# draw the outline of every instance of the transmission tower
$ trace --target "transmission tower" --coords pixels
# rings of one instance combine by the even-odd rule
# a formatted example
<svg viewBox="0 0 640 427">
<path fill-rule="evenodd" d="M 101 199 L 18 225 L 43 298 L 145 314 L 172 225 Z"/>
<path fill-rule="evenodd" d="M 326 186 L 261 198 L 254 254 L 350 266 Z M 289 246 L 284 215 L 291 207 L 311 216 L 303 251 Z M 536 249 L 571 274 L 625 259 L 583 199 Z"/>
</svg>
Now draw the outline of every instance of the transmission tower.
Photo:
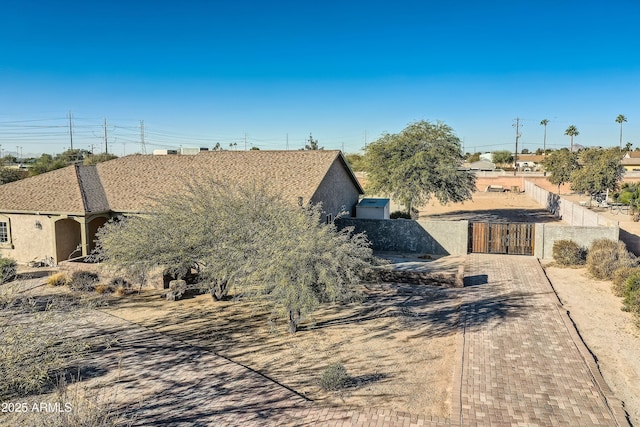
<svg viewBox="0 0 640 427">
<path fill-rule="evenodd" d="M 140 123 L 140 136 L 141 150 L 142 154 L 146 154 L 145 137 L 144 124 L 144 120 L 141 120 Z"/>
</svg>

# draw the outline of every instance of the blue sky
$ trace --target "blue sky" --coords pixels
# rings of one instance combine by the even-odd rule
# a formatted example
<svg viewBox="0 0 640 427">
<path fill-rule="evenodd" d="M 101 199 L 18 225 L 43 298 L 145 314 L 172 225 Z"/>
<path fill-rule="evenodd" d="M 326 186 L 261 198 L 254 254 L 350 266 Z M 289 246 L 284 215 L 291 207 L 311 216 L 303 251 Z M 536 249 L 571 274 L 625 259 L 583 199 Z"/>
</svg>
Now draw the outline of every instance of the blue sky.
<svg viewBox="0 0 640 427">
<path fill-rule="evenodd" d="M 521 117 L 521 146 L 533 150 L 542 146 L 543 130 L 539 120 L 548 119 L 547 146 L 557 148 L 570 145 L 563 133 L 572 124 L 581 132 L 574 142 L 587 146 L 613 146 L 619 143 L 618 113 L 627 116 L 622 140 L 640 148 L 640 37 L 637 33 L 640 9 L 638 0 L 588 1 L 559 0 L 519 1 L 283 1 L 65 1 L 3 0 L 0 6 L 0 142 L 3 152 L 16 152 L 18 145 L 24 154 L 55 153 L 69 147 L 68 114 L 73 113 L 74 147 L 104 151 L 104 118 L 110 150 L 119 155 L 140 151 L 140 120 L 144 120 L 146 149 L 237 144 L 235 149 L 254 146 L 264 149 L 301 149 L 310 133 L 326 148 L 355 152 L 385 132 L 396 133 L 415 120 L 443 121 L 453 128 L 468 152 L 513 149 L 515 139 L 514 118 Z"/>
</svg>

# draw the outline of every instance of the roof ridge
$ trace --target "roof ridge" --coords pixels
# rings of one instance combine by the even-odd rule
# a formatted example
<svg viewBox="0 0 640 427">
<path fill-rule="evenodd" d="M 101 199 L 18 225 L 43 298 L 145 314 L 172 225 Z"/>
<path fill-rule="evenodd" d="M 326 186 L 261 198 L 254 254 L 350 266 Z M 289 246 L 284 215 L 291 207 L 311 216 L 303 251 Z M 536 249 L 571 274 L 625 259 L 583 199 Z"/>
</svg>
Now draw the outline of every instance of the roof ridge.
<svg viewBox="0 0 640 427">
<path fill-rule="evenodd" d="M 103 185 L 97 170 L 96 165 L 85 165 L 75 164 L 75 169 L 76 175 L 85 213 L 96 211 L 96 204 L 103 209 L 110 209 L 110 208 Z M 100 206 L 102 201 L 106 201 L 106 205 Z"/>
</svg>

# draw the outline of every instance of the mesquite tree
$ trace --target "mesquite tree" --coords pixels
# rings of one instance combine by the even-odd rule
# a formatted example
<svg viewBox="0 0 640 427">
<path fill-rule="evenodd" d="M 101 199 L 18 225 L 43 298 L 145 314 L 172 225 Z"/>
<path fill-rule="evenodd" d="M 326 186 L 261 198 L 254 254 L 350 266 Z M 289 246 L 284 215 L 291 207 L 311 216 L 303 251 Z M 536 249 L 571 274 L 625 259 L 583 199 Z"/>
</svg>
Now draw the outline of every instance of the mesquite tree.
<svg viewBox="0 0 640 427">
<path fill-rule="evenodd" d="M 313 311 L 320 303 L 329 302 L 352 301 L 358 298 L 360 281 L 377 261 L 373 256 L 367 240 L 363 234 L 353 234 L 351 229 L 338 230 L 335 225 L 321 223 L 321 206 L 299 207 L 270 192 L 267 188 L 254 185 L 242 186 L 209 181 L 188 184 L 184 192 L 157 200 L 156 207 L 147 215 L 124 218 L 107 223 L 98 233 L 96 257 L 125 272 L 163 268 L 179 277 L 194 269 L 198 272 L 201 288 L 210 291 L 214 299 L 221 299 L 231 293 L 238 298 L 266 301 L 288 318 L 290 331 L 295 332 L 301 319 Z"/>
<path fill-rule="evenodd" d="M 388 195 L 402 203 L 409 213 L 413 213 L 413 209 L 427 202 L 434 196 L 442 203 L 459 202 L 470 199 L 475 189 L 475 176 L 460 168 L 464 161 L 460 141 L 449 126 L 440 122 L 433 124 L 425 120 L 410 124 L 398 134 L 385 134 L 376 141 L 368 145 L 365 150 L 365 159 L 367 164 L 368 180 L 367 191 Z"/>
</svg>

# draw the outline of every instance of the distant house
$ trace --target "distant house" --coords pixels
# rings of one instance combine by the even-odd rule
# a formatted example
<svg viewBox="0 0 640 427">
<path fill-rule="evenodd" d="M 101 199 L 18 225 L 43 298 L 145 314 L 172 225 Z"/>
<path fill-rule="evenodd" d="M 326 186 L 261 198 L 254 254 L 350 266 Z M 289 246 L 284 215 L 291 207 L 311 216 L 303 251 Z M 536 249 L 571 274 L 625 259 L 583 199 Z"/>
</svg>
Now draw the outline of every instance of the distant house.
<svg viewBox="0 0 640 427">
<path fill-rule="evenodd" d="M 470 163 L 469 166 L 469 170 L 474 171 L 493 171 L 496 169 L 496 165 L 490 161 L 485 160 L 481 160 L 479 161 Z"/>
<path fill-rule="evenodd" d="M 20 263 L 50 257 L 56 262 L 89 254 L 94 247 L 96 231 L 111 218 L 124 214 L 143 214 L 151 211 L 156 197 L 179 193 L 190 182 L 211 178 L 223 182 L 263 184 L 292 203 L 322 203 L 325 215 L 330 219 L 345 209 L 352 214 L 359 197 L 364 191 L 340 152 L 325 150 L 301 151 L 219 151 L 203 152 L 193 155 L 133 155 L 90 166 L 76 165 L 0 186 L 0 255 L 16 259 Z"/>
<path fill-rule="evenodd" d="M 520 154 L 517 156 L 516 167 L 520 170 L 524 170 L 528 169 L 531 171 L 539 171 L 543 169 L 543 162 L 546 156 L 543 155 L 529 154 Z"/>
<path fill-rule="evenodd" d="M 489 152 L 487 153 L 483 153 L 479 155 L 480 160 L 484 160 L 489 162 L 493 162 L 493 153 Z"/>
<path fill-rule="evenodd" d="M 627 151 L 621 161 L 621 164 L 627 172 L 640 171 L 640 151 Z"/>
</svg>

